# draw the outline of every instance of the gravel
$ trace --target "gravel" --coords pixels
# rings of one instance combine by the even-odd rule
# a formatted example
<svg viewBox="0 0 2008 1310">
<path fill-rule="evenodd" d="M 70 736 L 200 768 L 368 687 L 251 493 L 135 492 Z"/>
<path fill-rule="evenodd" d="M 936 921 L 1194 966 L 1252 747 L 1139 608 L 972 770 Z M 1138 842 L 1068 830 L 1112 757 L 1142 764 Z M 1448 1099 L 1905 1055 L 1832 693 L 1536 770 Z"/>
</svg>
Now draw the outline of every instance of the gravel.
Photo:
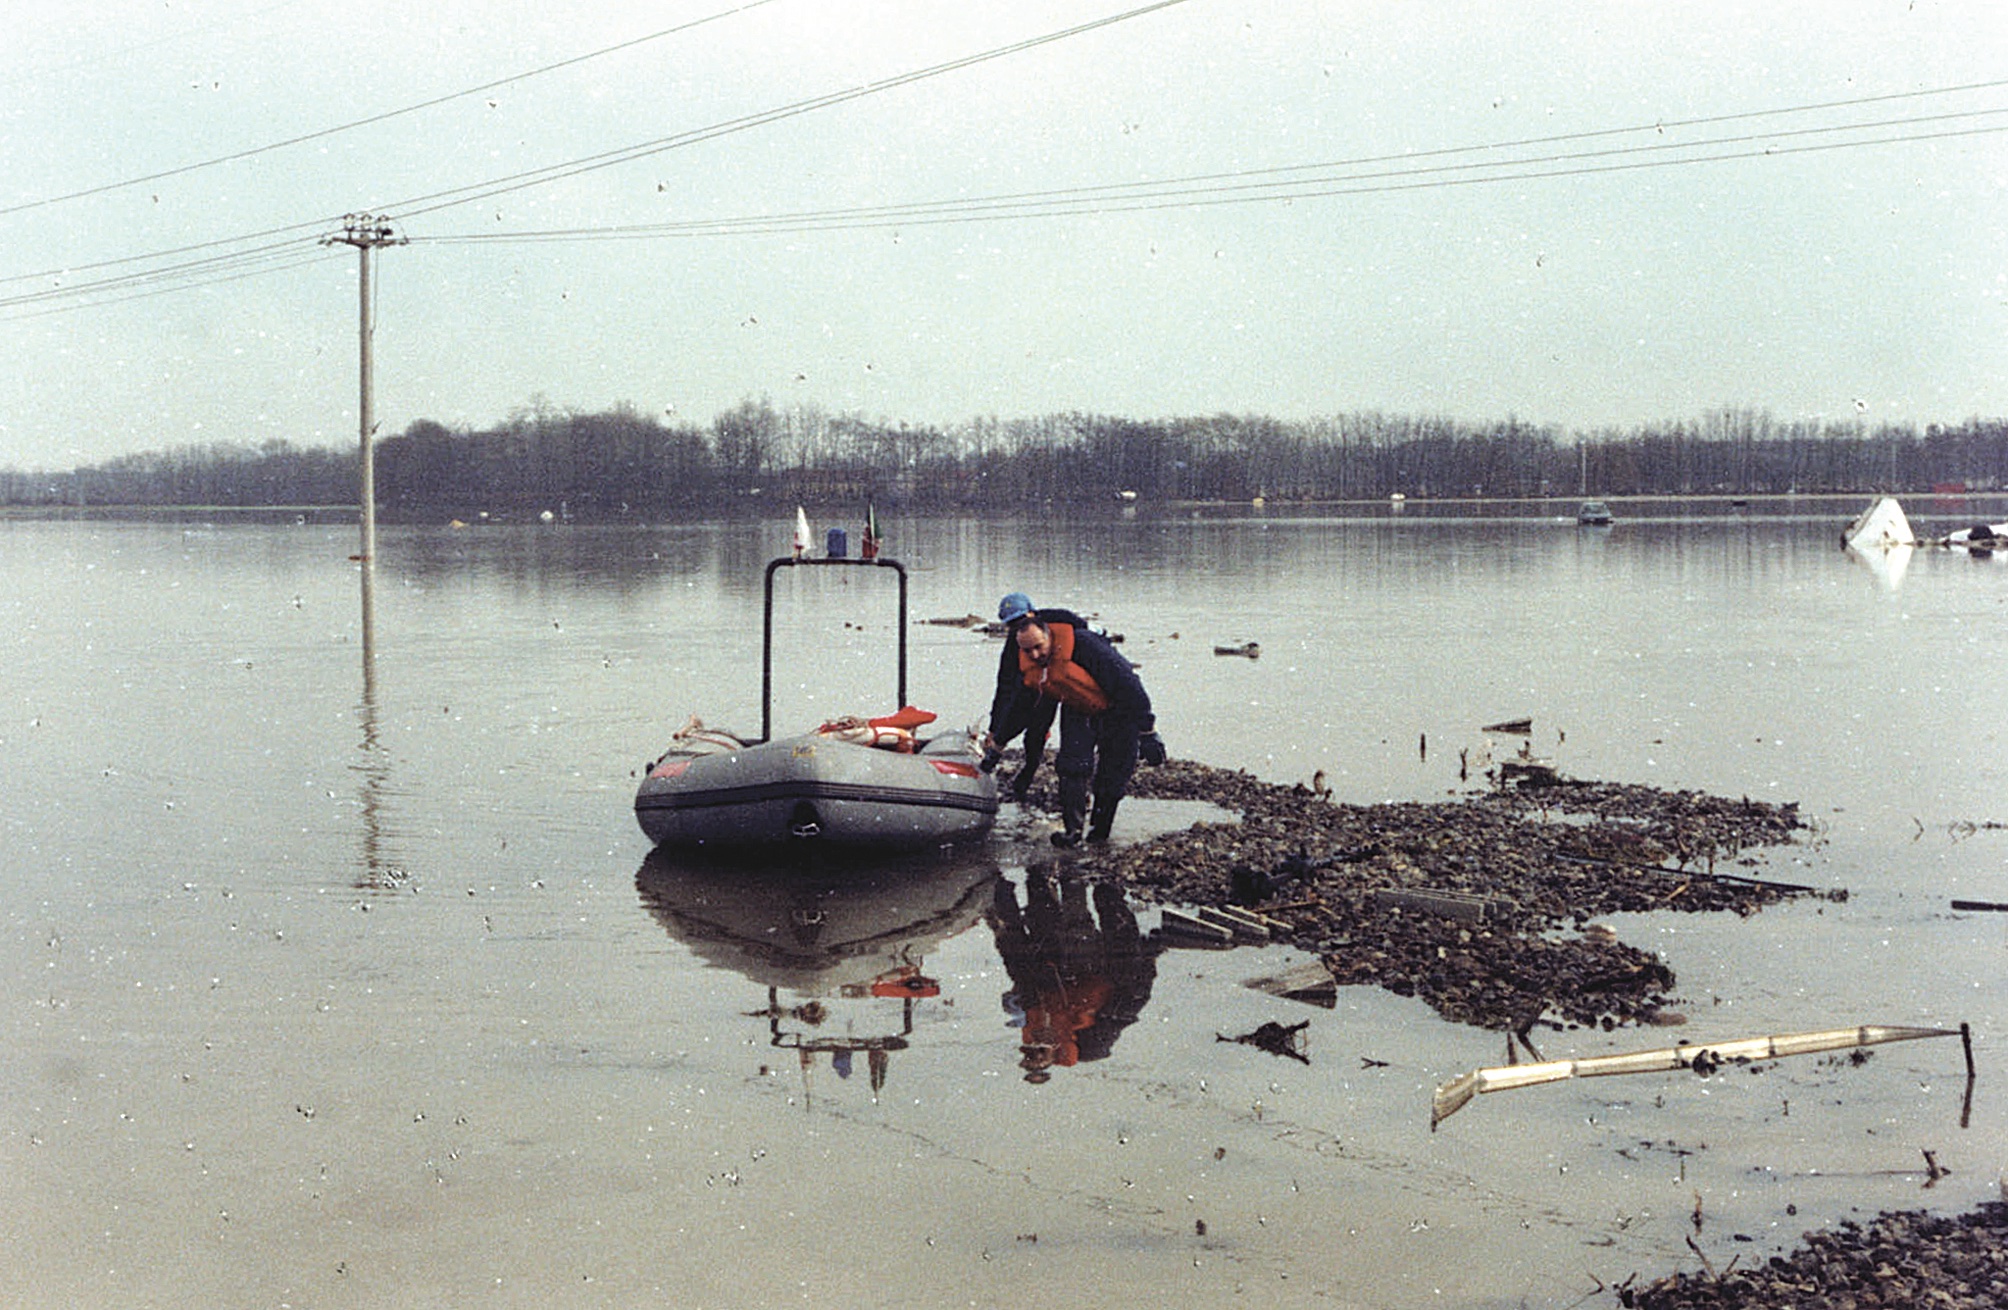
<svg viewBox="0 0 2008 1310">
<path fill-rule="evenodd" d="M 1748 917 L 1788 897 L 1846 898 L 1846 891 L 1781 882 L 1743 872 L 1808 835 L 1796 806 L 1620 784 L 1575 781 L 1538 769 L 1495 778 L 1493 789 L 1434 803 L 1340 804 L 1304 786 L 1281 786 L 1188 760 L 1140 770 L 1130 793 L 1138 797 L 1203 800 L 1240 814 L 1240 822 L 1205 824 L 1137 843 L 1079 847 L 1061 857 L 1070 874 L 1119 880 L 1136 899 L 1183 906 L 1247 905 L 1288 926 L 1279 939 L 1317 953 L 1340 984 L 1369 984 L 1421 998 L 1449 1020 L 1526 1036 L 1532 1027 L 1679 1023 L 1675 973 L 1664 960 L 1621 941 L 1595 918 L 1621 911 L 1726 912 Z M 2008 1305 L 2008 1204 L 1993 1202 L 1960 1217 L 1898 1211 L 1810 1233 L 1793 1253 L 1754 1267 L 1675 1273 L 1652 1283 L 1612 1289 L 1621 1305 L 1639 1310 L 1749 1310 L 1812 1306 L 1828 1310 L 1997 1310 Z M 1056 800 L 1048 777 L 1033 790 L 1028 803 L 1052 810 Z"/>
</svg>

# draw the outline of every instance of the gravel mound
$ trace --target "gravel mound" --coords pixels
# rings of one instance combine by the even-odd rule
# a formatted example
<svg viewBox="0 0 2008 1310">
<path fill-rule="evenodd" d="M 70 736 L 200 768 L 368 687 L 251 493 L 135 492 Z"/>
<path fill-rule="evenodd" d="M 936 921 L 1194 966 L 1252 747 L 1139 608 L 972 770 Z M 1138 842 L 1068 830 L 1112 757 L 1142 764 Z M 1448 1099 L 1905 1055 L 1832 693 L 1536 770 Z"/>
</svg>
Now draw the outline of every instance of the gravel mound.
<svg viewBox="0 0 2008 1310">
<path fill-rule="evenodd" d="M 1825 1310 L 1993 1310 L 2008 1305 L 2008 1204 L 1993 1201 L 1964 1216 L 1944 1217 L 1921 1212 L 1885 1212 L 1864 1227 L 1848 1221 L 1829 1231 L 1811 1233 L 1790 1257 L 1775 1257 L 1760 1267 L 1673 1275 L 1642 1289 L 1620 1289 L 1620 1303 L 1638 1310 L 1718 1310 L 1725 1307 L 1821 1307 Z"/>
<path fill-rule="evenodd" d="M 1757 861 L 1753 852 L 1794 842 L 1805 830 L 1795 806 L 1545 776 L 1439 803 L 1339 804 L 1307 788 L 1264 783 L 1250 775 L 1183 760 L 1138 771 L 1132 796 L 1202 800 L 1239 813 L 1239 823 L 1207 823 L 1135 844 L 1081 847 L 1063 857 L 1075 874 L 1120 880 L 1134 895 L 1163 904 L 1251 906 L 1289 926 L 1282 939 L 1321 956 L 1340 984 L 1371 984 L 1421 998 L 1451 1020 L 1524 1035 L 1536 1023 L 1553 1026 L 1680 1022 L 1673 1004 L 1674 974 L 1659 957 L 1623 943 L 1593 921 L 1597 915 L 1639 910 L 1724 911 L 1746 916 L 1789 896 L 1833 894 L 1729 871 Z M 1052 809 L 1056 801 L 1049 778 L 1034 789 L 1028 803 Z"/>
</svg>

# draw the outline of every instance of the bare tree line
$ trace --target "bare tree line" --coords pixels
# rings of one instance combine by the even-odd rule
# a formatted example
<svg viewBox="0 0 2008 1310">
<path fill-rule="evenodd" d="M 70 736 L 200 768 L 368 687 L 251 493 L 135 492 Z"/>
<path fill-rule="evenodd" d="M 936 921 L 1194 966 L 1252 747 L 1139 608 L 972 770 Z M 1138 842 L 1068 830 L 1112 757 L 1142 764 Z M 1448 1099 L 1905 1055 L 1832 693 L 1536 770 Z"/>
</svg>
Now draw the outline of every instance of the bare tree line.
<svg viewBox="0 0 2008 1310">
<path fill-rule="evenodd" d="M 1019 419 L 979 418 L 948 427 L 895 423 L 749 398 L 704 426 L 669 422 L 625 404 L 599 414 L 557 410 L 541 400 L 488 430 L 457 430 L 423 419 L 377 446 L 376 486 L 382 514 L 416 520 L 561 511 L 574 518 L 615 519 L 728 510 L 745 501 L 864 502 L 921 509 L 1013 509 L 1058 503 L 1366 500 L 1401 495 L 1420 498 L 1858 493 L 2008 488 L 2008 419 L 1978 419 L 1928 427 L 1778 420 L 1761 411 L 1722 408 L 1699 419 L 1570 433 L 1513 419 L 1487 423 L 1366 411 L 1294 421 L 1240 414 L 1142 420 L 1077 412 Z M 271 441 L 255 446 L 215 444 L 133 455 L 63 473 L 0 472 L 0 502 L 34 506 L 340 506 L 356 500 L 357 453 Z"/>
</svg>

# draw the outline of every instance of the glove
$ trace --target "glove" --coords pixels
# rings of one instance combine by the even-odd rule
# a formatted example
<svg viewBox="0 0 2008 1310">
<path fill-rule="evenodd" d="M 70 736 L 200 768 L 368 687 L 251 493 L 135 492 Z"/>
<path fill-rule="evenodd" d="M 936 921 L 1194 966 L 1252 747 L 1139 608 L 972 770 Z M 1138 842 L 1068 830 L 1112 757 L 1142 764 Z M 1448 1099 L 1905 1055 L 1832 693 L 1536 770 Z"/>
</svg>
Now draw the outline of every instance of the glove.
<svg viewBox="0 0 2008 1310">
<path fill-rule="evenodd" d="M 1142 734 L 1139 739 L 1138 753 L 1139 761 L 1148 766 L 1159 766 L 1167 761 L 1167 753 L 1163 741 L 1157 732 L 1153 730 Z"/>
</svg>

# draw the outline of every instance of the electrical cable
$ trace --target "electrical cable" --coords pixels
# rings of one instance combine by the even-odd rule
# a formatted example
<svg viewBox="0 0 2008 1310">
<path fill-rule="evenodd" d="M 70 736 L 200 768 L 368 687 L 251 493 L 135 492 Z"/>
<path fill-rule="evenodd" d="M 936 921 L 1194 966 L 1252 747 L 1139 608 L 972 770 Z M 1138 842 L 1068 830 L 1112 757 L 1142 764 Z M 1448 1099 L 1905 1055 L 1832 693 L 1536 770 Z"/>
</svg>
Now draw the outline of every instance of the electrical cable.
<svg viewBox="0 0 2008 1310">
<path fill-rule="evenodd" d="M 115 182 L 1 207 L 1 216 L 116 191 L 243 160 L 402 117 L 458 100 L 475 96 L 681 33 L 776 1 L 772 0 L 750 0 L 743 4 L 689 22 L 458 91 L 281 140 Z"/>
</svg>

